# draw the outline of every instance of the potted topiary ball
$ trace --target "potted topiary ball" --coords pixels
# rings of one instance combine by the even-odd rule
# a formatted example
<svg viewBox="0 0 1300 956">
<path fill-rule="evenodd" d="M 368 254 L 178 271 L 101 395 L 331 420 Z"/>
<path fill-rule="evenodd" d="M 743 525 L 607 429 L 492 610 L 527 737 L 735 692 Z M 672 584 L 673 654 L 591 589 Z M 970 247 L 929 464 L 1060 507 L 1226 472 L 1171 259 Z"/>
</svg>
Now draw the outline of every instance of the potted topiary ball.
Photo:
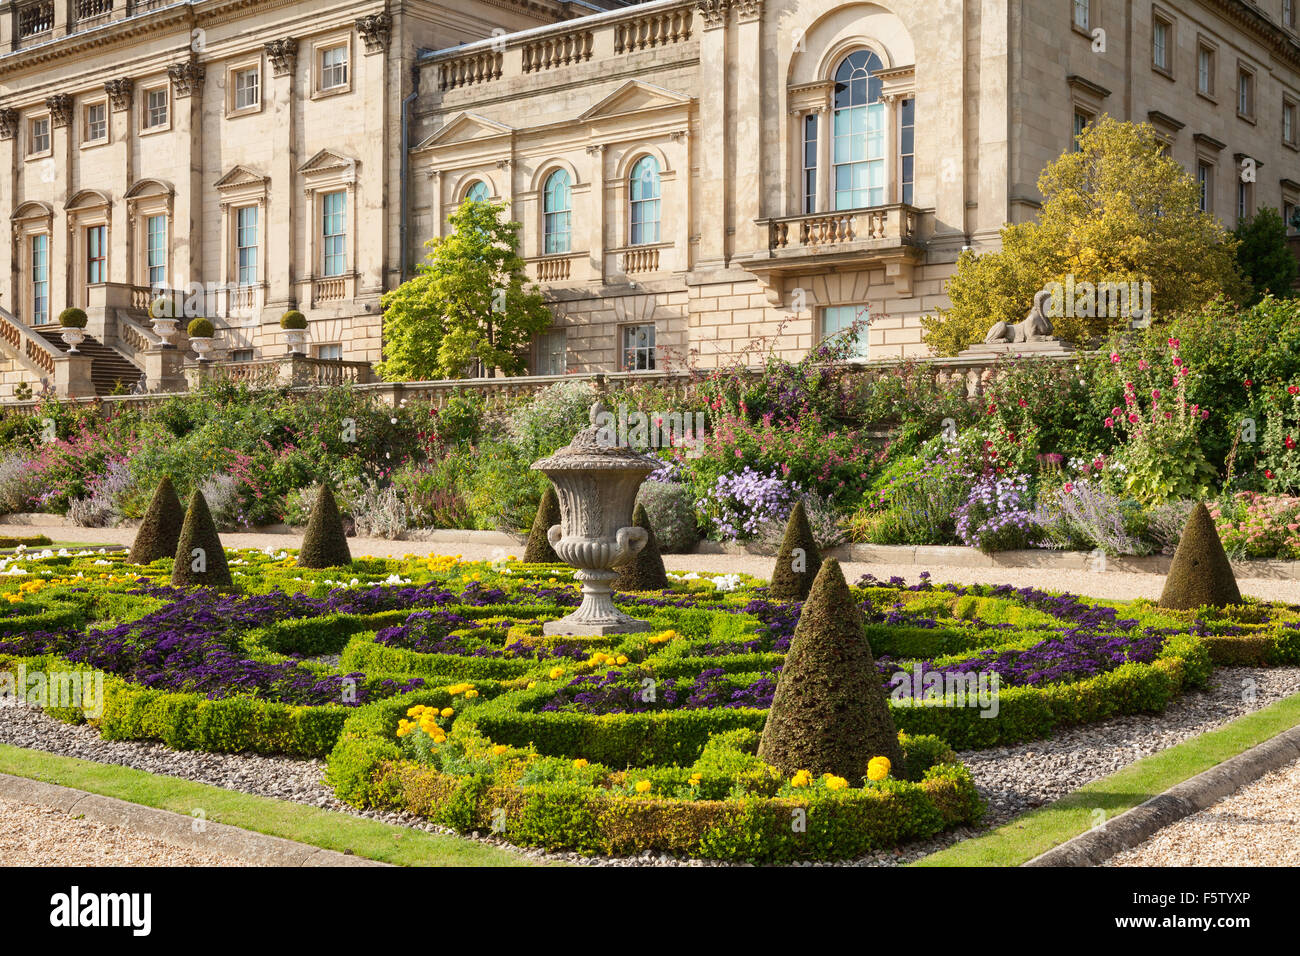
<svg viewBox="0 0 1300 956">
<path fill-rule="evenodd" d="M 296 309 L 285 312 L 280 321 L 281 327 L 285 334 L 285 338 L 289 349 L 289 354 L 305 353 L 304 346 L 307 336 L 308 323 L 304 314 Z"/>
<path fill-rule="evenodd" d="M 59 316 L 59 322 L 62 329 L 62 339 L 69 347 L 69 354 L 78 353 L 77 345 L 84 341 L 86 336 L 84 330 L 87 324 L 87 316 L 84 310 L 74 307 L 63 310 Z"/>
<path fill-rule="evenodd" d="M 176 302 L 170 296 L 159 296 L 150 302 L 149 311 L 154 331 L 162 341 L 164 347 L 173 347 L 172 339 L 176 335 L 178 323 Z"/>
<path fill-rule="evenodd" d="M 200 317 L 190 322 L 187 329 L 188 336 L 200 363 L 207 361 L 206 355 L 213 349 L 213 338 L 215 331 L 214 325 L 208 319 Z"/>
</svg>

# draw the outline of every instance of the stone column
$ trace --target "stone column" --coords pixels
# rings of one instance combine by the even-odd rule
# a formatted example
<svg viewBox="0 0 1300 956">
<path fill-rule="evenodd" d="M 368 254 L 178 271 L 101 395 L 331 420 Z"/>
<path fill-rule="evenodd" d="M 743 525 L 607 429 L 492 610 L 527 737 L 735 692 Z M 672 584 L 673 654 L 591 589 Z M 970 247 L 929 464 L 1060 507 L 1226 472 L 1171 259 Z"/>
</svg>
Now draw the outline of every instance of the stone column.
<svg viewBox="0 0 1300 956">
<path fill-rule="evenodd" d="M 587 152 L 590 157 L 591 176 L 589 220 L 589 236 L 588 241 L 591 276 L 603 282 L 605 277 L 605 222 L 606 216 L 605 155 L 606 147 L 602 144 L 595 144 L 587 147 Z"/>
<path fill-rule="evenodd" d="M 171 82 L 174 136 L 188 159 L 189 175 L 178 178 L 175 195 L 172 263 L 176 273 L 174 287 L 183 289 L 189 282 L 203 282 L 203 266 L 201 256 L 203 225 L 203 180 L 204 160 L 202 126 L 202 97 L 206 70 L 195 58 L 168 66 L 168 74 Z"/>
<path fill-rule="evenodd" d="M 109 152 L 105 165 L 113 172 L 113 193 L 123 196 L 133 183 L 132 149 L 134 141 L 131 125 L 133 98 L 133 80 L 127 76 L 105 82 L 104 88 L 109 97 L 110 144 L 101 148 Z M 133 275 L 134 269 L 133 254 L 135 242 L 133 222 L 125 202 L 117 203 L 110 211 L 110 281 L 126 284 L 147 284 L 147 278 L 142 280 Z"/>
<path fill-rule="evenodd" d="M 730 186 L 733 212 L 730 224 L 735 230 L 728 256 L 767 250 L 767 239 L 756 221 L 762 217 L 764 188 L 762 163 L 765 154 L 763 104 L 764 93 L 762 64 L 764 53 L 762 39 L 763 0 L 731 0 L 735 20 L 734 33 L 734 127 L 730 153 L 733 161 L 733 173 Z"/>
<path fill-rule="evenodd" d="M 75 284 L 85 279 L 84 270 L 78 267 L 75 254 L 75 237 L 66 207 L 69 198 L 69 172 L 72 167 L 73 138 L 70 129 L 73 107 L 72 98 L 67 94 L 55 94 L 45 100 L 51 116 L 51 157 L 41 162 L 51 164 L 46 168 L 53 182 L 53 201 L 54 211 L 50 244 L 50 318 L 54 321 L 61 311 L 76 303 Z M 46 171 L 36 171 L 42 180 L 46 180 Z"/>
<path fill-rule="evenodd" d="M 696 6 L 703 20 L 703 28 L 699 35 L 700 62 L 698 75 L 700 80 L 699 108 L 700 122 L 700 185 L 699 206 L 701 213 L 698 270 L 724 268 L 727 255 L 727 186 L 729 149 L 731 142 L 727 127 L 727 97 L 726 29 L 730 0 L 696 0 Z"/>
<path fill-rule="evenodd" d="M 0 175 L 0 209 L 8 210 L 12 214 L 16 207 L 16 183 L 18 159 L 18 125 L 21 117 L 16 109 L 4 108 L 0 110 L 0 166 L 4 167 Z M 0 242 L 0 307 L 18 316 L 22 300 L 19 270 L 20 258 L 16 233 L 10 232 L 11 242 Z"/>
<path fill-rule="evenodd" d="M 274 122 L 274 145 L 269 173 L 267 220 L 264 227 L 269 259 L 266 275 L 259 276 L 266 288 L 265 310 L 261 320 L 269 324 L 296 304 L 294 229 L 295 204 L 298 193 L 296 186 L 297 159 L 294 132 L 297 106 L 295 83 L 297 68 L 298 41 L 290 36 L 265 43 L 265 50 L 272 69 L 271 100 Z"/>
<path fill-rule="evenodd" d="M 390 13 L 382 12 L 361 17 L 354 24 L 365 47 L 355 77 L 365 104 L 365 148 L 360 158 L 360 174 L 356 188 L 357 221 L 352 229 L 357 250 L 357 296 L 377 296 L 384 290 L 386 266 L 389 259 L 390 231 L 385 210 L 390 207 L 388 149 L 400 149 L 400 137 L 391 141 L 390 103 L 397 103 L 402 95 L 400 83 L 394 95 L 389 94 L 388 52 L 393 23 Z M 391 199 L 394 220 L 400 217 L 399 198 L 396 189 Z"/>
</svg>

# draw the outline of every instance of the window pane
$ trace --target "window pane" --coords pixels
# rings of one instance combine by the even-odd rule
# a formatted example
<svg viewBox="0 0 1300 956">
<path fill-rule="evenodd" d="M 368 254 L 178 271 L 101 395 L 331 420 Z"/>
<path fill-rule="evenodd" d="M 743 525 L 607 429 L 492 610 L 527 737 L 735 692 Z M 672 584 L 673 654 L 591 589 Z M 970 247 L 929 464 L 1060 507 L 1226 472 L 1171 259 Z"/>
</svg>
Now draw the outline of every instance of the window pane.
<svg viewBox="0 0 1300 956">
<path fill-rule="evenodd" d="M 164 214 L 148 217 L 146 232 L 146 264 L 148 276 L 148 282 L 151 287 L 166 287 L 167 233 L 167 220 Z"/>
<path fill-rule="evenodd" d="M 258 280 L 258 209 L 255 205 L 237 209 L 236 239 L 237 251 L 237 281 L 239 285 L 254 285 Z"/>
<path fill-rule="evenodd" d="M 852 357 L 866 358 L 868 354 L 868 337 L 865 323 L 869 320 L 869 307 L 849 305 L 828 307 L 822 310 L 822 324 L 821 331 L 823 340 L 834 340 L 850 331 L 856 321 L 862 323 L 853 341 Z"/>
<path fill-rule="evenodd" d="M 564 253 L 570 251 L 571 229 L 571 184 L 568 172 L 564 170 L 557 170 L 547 178 L 543 197 L 544 219 L 543 225 L 544 235 L 544 250 L 546 254 Z"/>
<path fill-rule="evenodd" d="M 626 326 L 623 331 L 623 371 L 655 370 L 655 360 L 655 327 L 651 325 Z"/>
<path fill-rule="evenodd" d="M 42 324 L 49 321 L 49 279 L 48 236 L 44 235 L 32 236 L 31 248 L 33 313 L 32 314 L 33 324 Z"/>
<path fill-rule="evenodd" d="M 322 223 L 323 257 L 322 270 L 324 276 L 338 276 L 344 274 L 346 262 L 346 216 L 345 203 L 346 195 L 343 191 L 326 194 L 322 198 Z"/>
</svg>

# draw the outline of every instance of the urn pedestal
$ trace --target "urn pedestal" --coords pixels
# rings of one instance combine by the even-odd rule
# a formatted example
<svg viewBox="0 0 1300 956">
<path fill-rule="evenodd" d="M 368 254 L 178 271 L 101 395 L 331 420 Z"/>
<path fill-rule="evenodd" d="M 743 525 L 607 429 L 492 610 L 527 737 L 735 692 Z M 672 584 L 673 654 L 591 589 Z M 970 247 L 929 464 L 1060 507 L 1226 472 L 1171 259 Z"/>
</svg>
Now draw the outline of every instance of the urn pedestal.
<svg viewBox="0 0 1300 956">
<path fill-rule="evenodd" d="M 612 597 L 612 582 L 617 576 L 616 568 L 636 557 L 648 541 L 645 530 L 632 525 L 632 512 L 637 492 L 645 477 L 657 468 L 653 460 L 630 449 L 607 446 L 601 442 L 602 429 L 597 423 L 605 412 L 598 402 L 591 410 L 591 426 L 550 457 L 531 465 L 548 476 L 555 486 L 560 505 L 561 523 L 548 529 L 548 540 L 561 559 L 577 569 L 575 576 L 582 586 L 582 603 L 574 613 L 543 625 L 544 634 L 592 636 L 649 631 L 651 624 L 627 616 L 615 607 Z"/>
</svg>

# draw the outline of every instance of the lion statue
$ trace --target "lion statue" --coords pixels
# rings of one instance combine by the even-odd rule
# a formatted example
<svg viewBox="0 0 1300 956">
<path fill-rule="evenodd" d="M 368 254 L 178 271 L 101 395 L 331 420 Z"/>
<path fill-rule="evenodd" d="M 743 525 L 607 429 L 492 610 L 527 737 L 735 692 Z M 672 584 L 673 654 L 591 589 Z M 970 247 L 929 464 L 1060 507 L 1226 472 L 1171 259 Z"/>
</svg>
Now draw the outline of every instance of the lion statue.
<svg viewBox="0 0 1300 956">
<path fill-rule="evenodd" d="M 1041 290 L 1035 294 L 1032 307 L 1023 320 L 1015 324 L 999 321 L 990 329 L 985 339 L 985 344 L 1012 344 L 1047 341 L 1053 338 L 1054 326 L 1045 314 L 1044 307 L 1046 302 L 1053 294 L 1048 290 Z"/>
</svg>

